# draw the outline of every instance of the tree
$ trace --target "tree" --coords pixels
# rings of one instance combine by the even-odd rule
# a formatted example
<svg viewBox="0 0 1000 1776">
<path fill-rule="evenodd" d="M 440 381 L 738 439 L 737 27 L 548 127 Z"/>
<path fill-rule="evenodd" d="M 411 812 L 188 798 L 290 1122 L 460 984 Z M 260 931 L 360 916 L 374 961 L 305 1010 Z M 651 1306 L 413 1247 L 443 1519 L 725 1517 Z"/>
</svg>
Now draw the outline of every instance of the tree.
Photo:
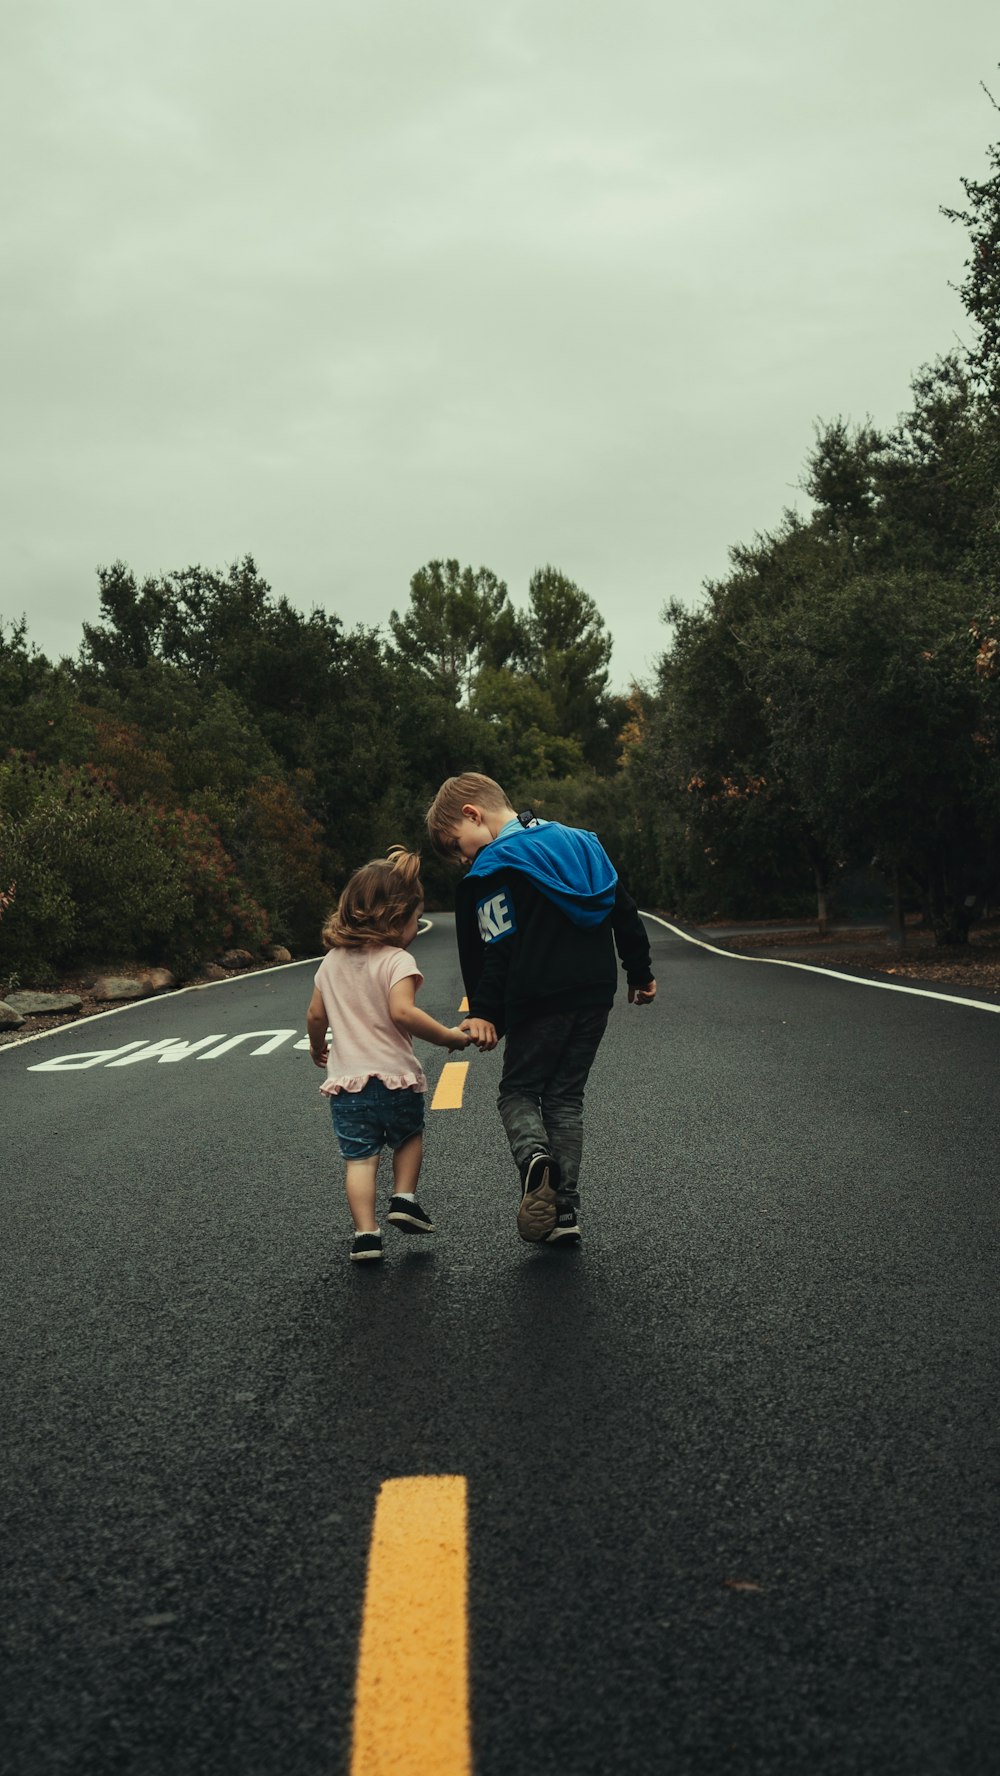
<svg viewBox="0 0 1000 1776">
<path fill-rule="evenodd" d="M 970 236 L 970 256 L 965 262 L 966 277 L 959 290 L 965 309 L 977 330 L 977 338 L 967 353 L 972 373 L 978 382 L 996 390 L 1000 387 L 1000 143 L 993 143 L 987 150 L 990 172 L 986 180 L 978 181 L 962 177 L 961 182 L 966 193 L 967 209 L 957 209 L 941 206 L 943 214 L 950 220 L 962 223 Z M 982 87 L 995 111 L 1000 108 L 987 87 Z"/>
<path fill-rule="evenodd" d="M 0 618 L 0 756 L 5 748 L 21 749 L 41 762 L 54 763 L 66 760 L 82 763 L 92 729 L 79 709 L 76 687 L 68 661 L 54 666 L 27 638 L 26 620 L 22 618 L 8 625 Z"/>
<path fill-rule="evenodd" d="M 965 942 L 973 904 L 983 891 L 989 845 L 980 819 L 990 766 L 980 741 L 982 703 L 969 634 L 965 591 L 950 580 L 910 574 L 877 577 L 863 574 L 837 581 L 820 576 L 803 583 L 781 609 L 759 607 L 742 630 L 747 678 L 766 711 L 771 756 L 810 825 L 835 853 L 853 857 L 875 856 L 889 875 L 903 869 L 919 884 L 929 919 L 939 942 Z"/>
<path fill-rule="evenodd" d="M 876 521 L 865 558 L 875 567 L 955 575 L 970 583 L 988 565 L 988 530 L 993 529 L 995 562 L 995 524 L 990 526 L 989 513 L 1000 461 L 996 446 L 996 424 L 958 353 L 952 353 L 921 369 L 912 381 L 913 404 L 883 440 L 879 454 L 869 462 Z"/>
<path fill-rule="evenodd" d="M 477 676 L 484 667 L 501 667 L 517 653 L 520 639 L 516 616 L 508 601 L 507 586 L 485 567 L 474 570 L 453 559 L 432 561 L 412 575 L 409 607 L 402 616 L 393 609 L 389 623 L 398 657 L 422 673 L 449 699 L 464 706 L 469 704 Z"/>
<path fill-rule="evenodd" d="M 624 718 L 625 700 L 610 697 L 607 690 L 613 642 L 593 599 L 560 571 L 549 565 L 533 574 L 529 586 L 529 607 L 523 622 L 523 658 L 532 679 L 550 698 L 560 733 L 566 738 L 578 741 L 587 762 L 599 768 L 613 769 L 616 760 L 617 738 Z"/>
<path fill-rule="evenodd" d="M 502 774 L 505 784 L 522 783 L 528 779 L 569 777 L 583 767 L 583 749 L 578 739 L 563 735 L 553 695 L 525 673 L 503 667 L 495 669 L 483 668 L 476 680 L 471 706 L 473 712 L 489 725 L 497 754 L 503 760 Z"/>
<path fill-rule="evenodd" d="M 156 726 L 158 744 L 173 761 L 182 795 L 234 797 L 257 779 L 293 774 L 307 816 L 320 822 L 325 835 L 324 871 L 331 882 L 368 853 L 386 805 L 395 799 L 400 775 L 398 722 L 393 708 L 394 675 L 380 635 L 360 627 L 348 634 L 337 617 L 315 609 L 306 616 L 273 593 L 249 555 L 222 572 L 192 566 L 139 586 L 123 562 L 100 571 L 102 624 L 86 627 L 79 676 L 89 698 L 123 713 Z"/>
<path fill-rule="evenodd" d="M 249 554 L 223 572 L 192 566 L 137 586 L 134 575 L 122 561 L 98 572 L 102 618 L 100 626 L 85 625 L 81 664 L 83 679 L 113 689 L 135 681 L 128 676 L 156 661 L 176 668 L 208 696 L 221 685 L 241 699 L 271 745 L 291 764 L 296 764 L 307 726 L 328 712 L 333 685 L 344 672 L 345 637 L 341 620 L 316 608 L 306 617 L 283 597 L 275 598 Z"/>
<path fill-rule="evenodd" d="M 772 560 L 762 543 L 756 553 L 745 551 L 729 581 L 708 586 L 705 608 L 695 613 L 673 604 L 663 614 L 674 632 L 659 665 L 656 691 L 640 706 L 638 729 L 625 753 L 628 805 L 640 808 L 652 833 L 632 836 L 629 854 L 656 868 L 658 894 L 671 906 L 702 916 L 722 912 L 756 915 L 800 910 L 813 872 L 823 893 L 829 872 L 829 860 L 819 835 L 813 832 L 773 758 L 766 710 L 749 677 L 741 630 L 762 591 L 762 568 Z"/>
</svg>

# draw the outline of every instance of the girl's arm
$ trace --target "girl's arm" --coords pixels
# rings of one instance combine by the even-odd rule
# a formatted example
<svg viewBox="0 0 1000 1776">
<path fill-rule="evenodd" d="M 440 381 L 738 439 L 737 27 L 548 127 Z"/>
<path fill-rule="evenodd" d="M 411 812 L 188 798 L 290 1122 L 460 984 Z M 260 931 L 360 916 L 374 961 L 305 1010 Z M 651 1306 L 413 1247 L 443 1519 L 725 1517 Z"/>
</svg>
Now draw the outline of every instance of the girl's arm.
<svg viewBox="0 0 1000 1776">
<path fill-rule="evenodd" d="M 465 1031 L 457 1027 L 447 1027 L 420 1009 L 415 1002 L 416 984 L 414 975 L 404 977 L 391 986 L 389 994 L 389 1013 L 396 1026 L 410 1036 L 416 1036 L 435 1045 L 451 1049 L 458 1049 L 468 1047 L 472 1039 Z"/>
<path fill-rule="evenodd" d="M 311 1057 L 318 1067 L 325 1068 L 328 1057 L 327 1033 L 328 1029 L 328 1018 L 319 988 L 314 991 L 307 1010 L 306 1019 Z"/>
</svg>

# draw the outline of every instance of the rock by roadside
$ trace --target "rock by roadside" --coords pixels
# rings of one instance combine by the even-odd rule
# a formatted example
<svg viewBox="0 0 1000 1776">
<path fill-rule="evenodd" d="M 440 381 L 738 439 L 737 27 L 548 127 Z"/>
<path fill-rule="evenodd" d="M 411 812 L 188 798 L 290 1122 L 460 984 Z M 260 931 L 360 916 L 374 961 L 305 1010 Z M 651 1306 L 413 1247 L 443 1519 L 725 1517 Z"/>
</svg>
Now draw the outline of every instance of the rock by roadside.
<svg viewBox="0 0 1000 1776">
<path fill-rule="evenodd" d="M 7 1006 L 23 1017 L 33 1016 L 48 1013 L 64 1014 L 79 1011 L 82 1006 L 82 1000 L 77 994 L 58 992 L 15 991 L 7 995 L 6 1002 Z"/>
<path fill-rule="evenodd" d="M 93 992 L 94 998 L 102 1002 L 117 1001 L 128 1001 L 152 995 L 154 991 L 153 985 L 146 976 L 111 975 L 101 975 L 95 982 Z"/>
</svg>

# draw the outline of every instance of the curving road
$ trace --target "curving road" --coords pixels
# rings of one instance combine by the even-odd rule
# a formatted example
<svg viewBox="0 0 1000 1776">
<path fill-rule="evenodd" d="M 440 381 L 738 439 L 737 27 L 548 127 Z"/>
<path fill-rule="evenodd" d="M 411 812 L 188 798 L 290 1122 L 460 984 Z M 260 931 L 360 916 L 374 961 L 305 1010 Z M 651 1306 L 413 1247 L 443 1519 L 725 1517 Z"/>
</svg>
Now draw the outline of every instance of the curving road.
<svg viewBox="0 0 1000 1776">
<path fill-rule="evenodd" d="M 471 1736 L 477 1776 L 820 1772 L 974 1776 L 998 1768 L 1000 1612 L 997 1591 L 997 1100 L 1000 1018 L 994 1011 L 718 956 L 650 923 L 660 998 L 646 1011 L 618 1004 L 590 1086 L 582 1252 L 525 1248 L 513 1230 L 514 1188 L 494 1103 L 500 1056 L 472 1056 L 460 1108 L 432 1113 L 423 1195 L 440 1227 L 431 1252 L 397 1237 L 384 1267 L 351 1266 L 334 1143 L 302 1036 L 313 968 L 308 963 L 174 996 L 3 1051 L 2 1284 L 5 1675 L 0 1719 L 8 1776 L 327 1776 L 347 1770 L 369 1538 L 378 1486 L 394 1476 L 464 1475 L 467 1486 Z M 418 943 L 426 1008 L 452 1022 L 461 996 L 451 921 L 440 915 Z M 445 1059 L 425 1051 L 432 1084 Z"/>
</svg>

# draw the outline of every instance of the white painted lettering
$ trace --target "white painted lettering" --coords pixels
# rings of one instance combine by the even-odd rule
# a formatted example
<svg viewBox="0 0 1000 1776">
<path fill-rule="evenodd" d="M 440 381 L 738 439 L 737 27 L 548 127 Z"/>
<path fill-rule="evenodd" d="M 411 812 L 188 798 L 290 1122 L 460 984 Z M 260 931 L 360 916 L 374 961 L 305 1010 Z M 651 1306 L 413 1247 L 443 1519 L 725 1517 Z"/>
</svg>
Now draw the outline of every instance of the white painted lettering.
<svg viewBox="0 0 1000 1776">
<path fill-rule="evenodd" d="M 220 1033 L 215 1033 L 192 1043 L 180 1038 L 168 1038 L 148 1045 L 140 1053 L 134 1053 L 109 1063 L 109 1068 L 124 1067 L 143 1061 L 154 1059 L 160 1062 L 177 1062 L 189 1057 L 210 1044 L 220 1041 Z"/>
<path fill-rule="evenodd" d="M 146 1046 L 144 1039 L 125 1044 L 115 1048 L 84 1052 L 60 1056 L 30 1066 L 27 1070 L 34 1071 L 57 1072 L 83 1070 L 107 1063 L 113 1064 L 113 1057 L 122 1055 L 129 1050 Z"/>
<path fill-rule="evenodd" d="M 266 1030 L 242 1033 L 220 1042 L 219 1046 L 199 1056 L 202 1061 L 217 1058 L 233 1049 L 241 1043 L 251 1041 L 258 1037 L 271 1038 L 250 1051 L 252 1056 L 267 1054 L 278 1048 L 291 1037 L 297 1036 L 297 1029 Z"/>
<path fill-rule="evenodd" d="M 205 1060 L 218 1058 L 246 1043 L 257 1042 L 250 1052 L 252 1056 L 266 1055 L 276 1050 L 299 1033 L 294 1029 L 274 1029 L 246 1032 L 228 1038 L 222 1033 L 213 1033 L 194 1041 L 171 1036 L 155 1042 L 136 1040 L 117 1047 L 54 1057 L 29 1067 L 28 1071 L 61 1072 L 77 1071 L 103 1066 L 108 1069 L 124 1067 L 146 1061 L 174 1064 L 192 1058 Z M 310 1045 L 307 1037 L 294 1042 L 294 1048 L 308 1050 Z"/>
</svg>

